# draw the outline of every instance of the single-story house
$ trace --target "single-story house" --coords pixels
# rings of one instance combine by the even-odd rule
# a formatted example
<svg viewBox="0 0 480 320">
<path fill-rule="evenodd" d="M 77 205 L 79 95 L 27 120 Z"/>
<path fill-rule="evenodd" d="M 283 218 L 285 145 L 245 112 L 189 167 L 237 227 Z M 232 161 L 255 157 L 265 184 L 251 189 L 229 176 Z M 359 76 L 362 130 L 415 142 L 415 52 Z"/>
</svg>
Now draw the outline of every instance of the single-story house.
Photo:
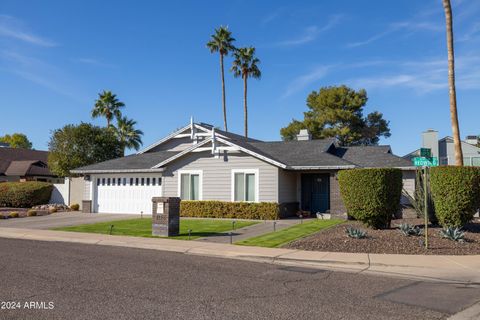
<svg viewBox="0 0 480 320">
<path fill-rule="evenodd" d="M 223 131 L 204 123 L 192 123 L 181 128 L 135 154 L 75 169 L 72 173 L 84 175 L 85 181 L 84 201 L 94 213 L 140 213 L 151 214 L 152 207 L 151 198 L 155 196 L 166 196 L 179 197 L 184 200 L 210 200 L 231 201 L 278 202 L 284 214 L 290 214 L 300 209 L 312 212 L 328 212 L 338 215 L 346 214 L 340 195 L 336 172 L 343 169 L 362 168 L 395 167 L 404 170 L 404 187 L 413 192 L 415 175 L 411 162 L 393 154 L 389 146 L 368 146 L 340 147 L 334 138 L 313 140 L 306 131 L 302 130 L 295 141 L 284 141 L 266 142 Z"/>
<path fill-rule="evenodd" d="M 47 165 L 48 153 L 47 151 L 43 151 L 20 148 L 0 147 L 0 182 L 11 181 L 34 181 L 57 182 L 61 180 L 49 170 Z"/>
</svg>

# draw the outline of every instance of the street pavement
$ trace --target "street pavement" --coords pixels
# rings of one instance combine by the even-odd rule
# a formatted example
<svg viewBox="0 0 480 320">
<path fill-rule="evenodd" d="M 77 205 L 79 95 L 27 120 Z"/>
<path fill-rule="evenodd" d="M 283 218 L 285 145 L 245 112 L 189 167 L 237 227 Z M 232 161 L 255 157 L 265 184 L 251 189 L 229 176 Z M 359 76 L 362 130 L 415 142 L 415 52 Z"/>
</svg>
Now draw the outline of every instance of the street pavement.
<svg viewBox="0 0 480 320">
<path fill-rule="evenodd" d="M 51 242 L 11 239 L 0 239 L 0 302 L 10 301 L 19 302 L 20 307 L 14 310 L 0 309 L 0 319 L 363 319 L 443 319 L 470 306 L 480 299 L 480 289 L 478 285 L 437 283 L 278 265 L 200 256 L 153 250 L 61 242 Z M 30 308 L 25 308 L 25 301 Z"/>
</svg>

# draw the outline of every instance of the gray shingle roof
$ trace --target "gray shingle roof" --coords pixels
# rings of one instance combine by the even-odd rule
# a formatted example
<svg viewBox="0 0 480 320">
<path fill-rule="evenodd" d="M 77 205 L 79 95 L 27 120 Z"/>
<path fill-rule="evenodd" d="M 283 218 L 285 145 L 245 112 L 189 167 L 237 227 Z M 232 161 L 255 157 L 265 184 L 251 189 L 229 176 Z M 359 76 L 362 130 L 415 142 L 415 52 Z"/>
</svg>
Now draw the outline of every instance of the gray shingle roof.
<svg viewBox="0 0 480 320">
<path fill-rule="evenodd" d="M 391 153 L 391 147 L 386 145 L 387 146 L 362 146 L 344 147 L 340 147 L 335 150 L 336 155 L 343 159 L 354 163 L 361 167 L 371 168 L 388 167 L 413 167 L 412 163 L 406 159 L 402 158 Z"/>
<path fill-rule="evenodd" d="M 180 152 L 164 151 L 158 151 L 160 152 L 155 152 L 139 154 L 135 154 L 102 162 L 78 168 L 71 171 L 74 173 L 85 173 L 103 171 L 121 171 L 150 169 L 159 163 L 173 156 Z"/>
<path fill-rule="evenodd" d="M 268 156 L 273 159 L 292 167 L 310 167 L 314 166 L 337 167 L 350 167 L 354 165 L 353 163 L 329 153 L 328 150 L 336 140 L 333 139 L 316 139 L 318 140 L 300 141 L 284 141 L 247 143 L 256 149 L 261 151 L 263 155 Z"/>
</svg>

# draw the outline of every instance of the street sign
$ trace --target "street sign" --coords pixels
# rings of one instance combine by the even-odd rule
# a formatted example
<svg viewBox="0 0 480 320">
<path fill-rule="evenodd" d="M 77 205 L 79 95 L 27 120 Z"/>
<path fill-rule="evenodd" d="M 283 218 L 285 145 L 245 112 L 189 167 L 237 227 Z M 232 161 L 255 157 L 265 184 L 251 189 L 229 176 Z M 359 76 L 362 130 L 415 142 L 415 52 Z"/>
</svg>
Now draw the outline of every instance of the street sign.
<svg viewBox="0 0 480 320">
<path fill-rule="evenodd" d="M 424 167 L 423 166 L 431 167 L 434 166 L 438 166 L 438 157 L 415 157 L 412 159 L 414 166 Z"/>
<path fill-rule="evenodd" d="M 429 148 L 421 148 L 420 151 L 420 156 L 426 158 L 431 158 L 432 154 L 431 156 L 431 149 Z"/>
</svg>

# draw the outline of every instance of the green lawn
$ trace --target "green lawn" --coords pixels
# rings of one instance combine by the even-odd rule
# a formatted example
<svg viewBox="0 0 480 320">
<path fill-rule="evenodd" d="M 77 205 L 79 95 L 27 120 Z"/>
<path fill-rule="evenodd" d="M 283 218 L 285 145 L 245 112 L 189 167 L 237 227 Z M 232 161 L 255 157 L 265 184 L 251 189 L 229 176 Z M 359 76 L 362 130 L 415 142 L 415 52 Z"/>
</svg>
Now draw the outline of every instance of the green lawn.
<svg viewBox="0 0 480 320">
<path fill-rule="evenodd" d="M 151 228 L 152 220 L 145 218 L 146 219 L 136 218 L 137 219 L 122 220 L 74 226 L 67 227 L 55 228 L 55 230 L 92 233 L 109 234 L 110 232 L 110 226 L 113 224 L 112 235 L 121 235 L 143 237 L 154 237 L 151 233 Z M 232 230 L 232 220 L 197 219 L 181 219 L 180 224 L 180 234 L 181 235 L 169 238 L 188 240 L 188 230 L 191 229 L 191 240 L 203 237 L 210 236 L 215 234 Z M 236 220 L 235 227 L 236 229 L 252 225 L 259 223 L 255 221 L 240 221 Z"/>
<path fill-rule="evenodd" d="M 274 247 L 278 247 L 297 239 L 302 238 L 322 230 L 344 222 L 344 220 L 314 220 L 312 221 L 305 222 L 302 224 L 297 224 L 291 227 L 278 231 L 269 233 L 234 243 L 236 244 L 249 246 Z"/>
</svg>

